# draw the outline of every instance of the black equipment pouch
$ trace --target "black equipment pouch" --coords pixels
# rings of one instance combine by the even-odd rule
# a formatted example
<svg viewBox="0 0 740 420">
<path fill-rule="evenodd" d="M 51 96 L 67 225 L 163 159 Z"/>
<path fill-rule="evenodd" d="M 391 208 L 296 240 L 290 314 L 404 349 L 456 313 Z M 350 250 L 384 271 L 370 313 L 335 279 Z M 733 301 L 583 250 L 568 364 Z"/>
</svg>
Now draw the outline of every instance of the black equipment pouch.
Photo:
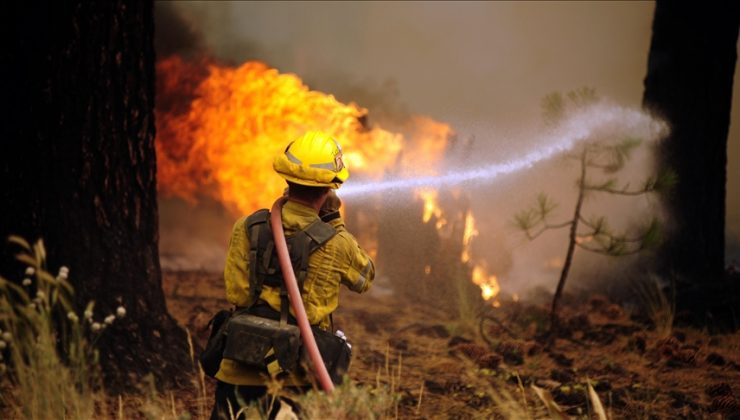
<svg viewBox="0 0 740 420">
<path fill-rule="evenodd" d="M 228 321 L 232 314 L 230 310 L 221 310 L 210 320 L 208 324 L 211 329 L 208 341 L 199 358 L 204 373 L 210 377 L 214 377 L 218 371 L 222 360 L 224 351 L 226 344 L 226 332 Z"/>
<path fill-rule="evenodd" d="M 222 353 L 224 358 L 233 360 L 261 371 L 274 372 L 271 365 L 276 362 L 281 371 L 303 375 L 308 371 L 304 365 L 309 359 L 301 340 L 299 328 L 293 324 L 281 323 L 277 318 L 279 312 L 273 311 L 274 315 L 269 318 L 245 313 L 235 314 L 229 321 L 224 334 L 228 337 Z M 334 384 L 341 384 L 343 377 L 348 371 L 351 358 L 351 348 L 345 339 L 312 325 L 314 336 L 325 366 Z"/>
<path fill-rule="evenodd" d="M 347 341 L 328 331 L 323 330 L 317 327 L 312 327 L 313 333 L 324 363 L 333 383 L 337 385 L 341 384 L 344 376 L 348 370 L 351 358 L 351 347 Z M 303 347 L 301 349 L 302 360 L 308 361 L 309 359 Z"/>
<path fill-rule="evenodd" d="M 226 333 L 228 337 L 223 355 L 224 358 L 231 359 L 257 369 L 269 369 L 269 365 L 275 360 L 282 370 L 288 372 L 296 372 L 299 360 L 299 352 L 301 341 L 300 332 L 297 326 L 271 319 L 244 313 L 235 316 L 229 321 Z"/>
</svg>

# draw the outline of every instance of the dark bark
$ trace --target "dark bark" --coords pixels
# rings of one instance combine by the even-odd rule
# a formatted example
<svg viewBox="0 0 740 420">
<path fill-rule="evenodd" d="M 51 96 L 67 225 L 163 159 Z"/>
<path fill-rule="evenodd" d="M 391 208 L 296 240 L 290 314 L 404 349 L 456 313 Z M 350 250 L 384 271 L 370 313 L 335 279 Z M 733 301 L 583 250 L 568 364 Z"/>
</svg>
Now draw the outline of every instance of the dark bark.
<svg viewBox="0 0 740 420">
<path fill-rule="evenodd" d="M 0 195 L 4 207 L 0 217 L 0 235 L 17 234 L 32 240 L 44 238 L 50 270 L 55 272 L 61 264 L 69 266 L 78 305 L 95 300 L 95 319 L 101 319 L 121 304 L 127 308 L 127 317 L 106 331 L 99 342 L 101 360 L 107 384 L 114 387 L 136 384 L 137 378 L 152 371 L 166 386 L 185 380 L 183 373 L 192 368 L 188 354 L 186 334 L 167 313 L 162 287 L 158 251 L 158 219 L 156 195 L 156 163 L 154 143 L 154 89 L 153 6 L 151 1 L 79 1 L 38 3 L 14 2 L 7 5 L 3 55 L 5 74 L 3 92 L 9 105 L 0 148 Z M 2 274 L 10 276 L 19 269 L 8 257 L 7 248 L 2 261 Z"/>
<path fill-rule="evenodd" d="M 657 1 L 645 85 L 644 106 L 666 120 L 671 126 L 670 136 L 659 146 L 660 165 L 676 171 L 679 184 L 663 198 L 672 221 L 660 259 L 660 270 L 664 276 L 674 278 L 679 284 L 677 308 L 688 312 L 697 320 L 724 310 L 728 303 L 707 292 L 718 288 L 724 277 L 725 184 L 726 178 L 727 143 L 740 9 L 737 2 L 720 2 L 703 5 L 681 2 Z"/>
</svg>

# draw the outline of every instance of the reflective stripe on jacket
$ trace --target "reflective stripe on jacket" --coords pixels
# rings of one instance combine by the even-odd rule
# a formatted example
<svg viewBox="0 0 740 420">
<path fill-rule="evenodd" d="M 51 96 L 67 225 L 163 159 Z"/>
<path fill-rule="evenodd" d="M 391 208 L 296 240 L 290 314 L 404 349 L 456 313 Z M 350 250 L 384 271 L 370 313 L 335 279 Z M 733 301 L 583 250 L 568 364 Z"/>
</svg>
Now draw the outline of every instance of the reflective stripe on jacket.
<svg viewBox="0 0 740 420">
<path fill-rule="evenodd" d="M 375 274 L 374 264 L 366 252 L 360 248 L 355 238 L 347 231 L 340 217 L 329 222 L 337 231 L 336 235 L 310 256 L 309 263 L 302 296 L 309 323 L 326 330 L 330 328 L 329 315 L 338 307 L 339 287 L 342 283 L 355 292 L 362 293 L 370 287 Z M 227 301 L 236 306 L 246 306 L 249 296 L 249 269 L 248 264 L 249 242 L 245 228 L 245 216 L 236 222 L 232 231 L 225 265 L 224 276 Z M 288 201 L 284 206 L 282 212 L 283 227 L 287 236 L 303 229 L 319 218 L 314 209 L 293 201 Z M 265 381 L 258 372 L 230 360 L 224 359 L 216 376 L 221 381 L 238 385 L 262 385 Z M 280 311 L 279 288 L 270 287 L 265 285 L 260 297 L 276 311 Z M 286 385 L 304 385 L 297 378 L 294 382 L 286 381 Z"/>
</svg>

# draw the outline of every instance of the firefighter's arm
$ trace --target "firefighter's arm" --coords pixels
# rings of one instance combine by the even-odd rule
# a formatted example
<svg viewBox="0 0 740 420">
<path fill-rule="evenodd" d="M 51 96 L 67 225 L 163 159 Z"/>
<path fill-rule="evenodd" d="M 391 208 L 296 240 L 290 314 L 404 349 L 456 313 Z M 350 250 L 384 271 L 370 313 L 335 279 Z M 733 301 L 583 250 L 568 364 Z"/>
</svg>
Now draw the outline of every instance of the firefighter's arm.
<svg viewBox="0 0 740 420">
<path fill-rule="evenodd" d="M 249 244 L 245 227 L 246 218 L 241 218 L 234 225 L 230 239 L 227 254 L 224 271 L 224 277 L 227 301 L 237 306 L 241 306 L 247 303 L 249 291 L 248 290 L 248 260 L 247 256 L 249 249 Z"/>
<path fill-rule="evenodd" d="M 358 293 L 362 293 L 369 289 L 375 276 L 375 269 L 373 261 L 370 257 L 359 245 L 353 236 L 346 231 L 343 224 L 339 230 L 338 235 L 344 242 L 348 264 L 342 275 L 342 281 L 349 289 Z"/>
</svg>

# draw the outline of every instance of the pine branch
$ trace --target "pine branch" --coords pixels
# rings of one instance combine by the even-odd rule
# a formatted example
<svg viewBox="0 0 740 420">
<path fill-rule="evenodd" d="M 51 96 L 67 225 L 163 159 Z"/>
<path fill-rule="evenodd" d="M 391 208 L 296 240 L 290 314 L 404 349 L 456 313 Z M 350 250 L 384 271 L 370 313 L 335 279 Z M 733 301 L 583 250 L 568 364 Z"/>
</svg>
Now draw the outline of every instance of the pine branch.
<svg viewBox="0 0 740 420">
<path fill-rule="evenodd" d="M 644 236 L 639 236 L 641 237 L 630 238 L 624 237 L 620 238 L 621 241 L 631 243 L 642 243 L 644 240 Z"/>
<path fill-rule="evenodd" d="M 608 256 L 619 256 L 632 255 L 641 252 L 643 248 L 641 247 L 628 251 L 620 250 L 616 253 L 614 250 L 606 249 L 602 249 L 590 247 L 582 243 L 576 243 L 576 245 L 582 249 L 590 252 Z"/>
<path fill-rule="evenodd" d="M 595 161 L 589 161 L 588 163 L 587 161 L 587 166 L 591 168 L 600 169 L 605 171 L 609 171 L 613 166 L 609 164 L 598 163 Z"/>
<path fill-rule="evenodd" d="M 525 234 L 529 240 L 534 240 L 547 230 L 551 230 L 563 228 L 572 225 L 574 222 L 574 220 L 570 220 L 562 223 L 552 225 L 550 224 L 544 224 L 542 228 L 534 234 L 530 234 L 529 230 L 525 230 Z"/>
<path fill-rule="evenodd" d="M 608 227 L 606 223 L 606 219 L 603 217 L 598 218 L 596 221 L 591 221 L 579 215 L 579 220 L 586 226 L 594 230 L 593 231 L 592 236 L 597 236 L 608 232 Z"/>
<path fill-rule="evenodd" d="M 651 186 L 646 186 L 644 189 L 628 191 L 629 185 L 628 183 L 623 189 L 616 189 L 605 185 L 609 183 L 609 181 L 603 185 L 584 185 L 584 189 L 591 191 L 606 192 L 606 193 L 629 196 L 637 196 L 652 192 L 655 189 Z"/>
</svg>

